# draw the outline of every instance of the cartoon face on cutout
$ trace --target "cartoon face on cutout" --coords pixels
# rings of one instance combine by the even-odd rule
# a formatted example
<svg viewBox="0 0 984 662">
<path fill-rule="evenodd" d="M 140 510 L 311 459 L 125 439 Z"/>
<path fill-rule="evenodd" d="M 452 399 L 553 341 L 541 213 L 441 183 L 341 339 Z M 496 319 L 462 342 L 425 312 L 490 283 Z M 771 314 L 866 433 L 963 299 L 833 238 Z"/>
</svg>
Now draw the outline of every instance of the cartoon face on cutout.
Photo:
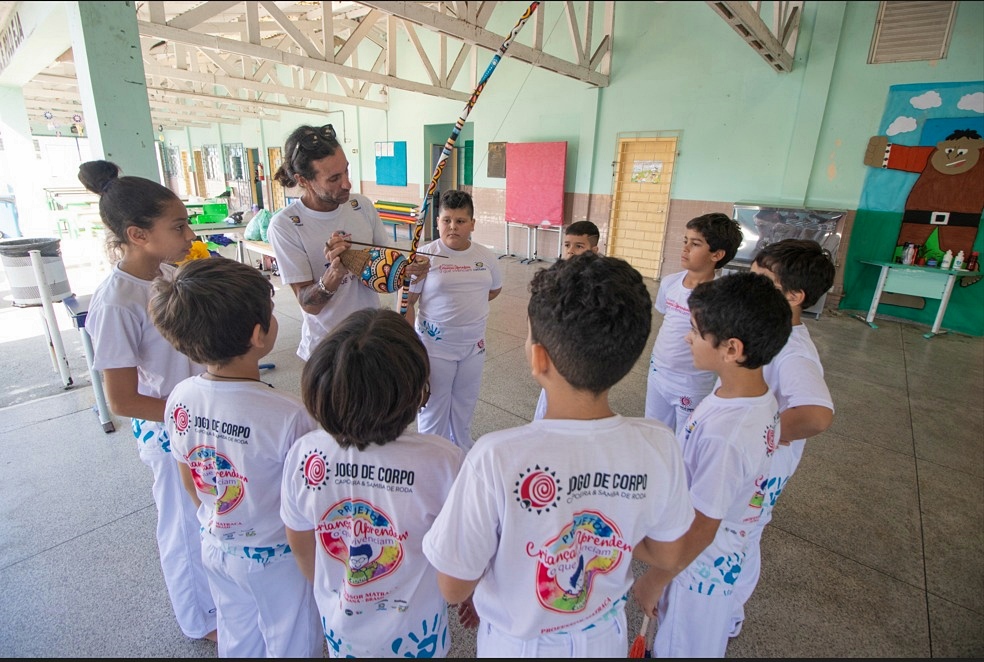
<svg viewBox="0 0 984 662">
<path fill-rule="evenodd" d="M 962 174 L 972 169 L 979 162 L 981 150 L 984 146 L 984 139 L 978 137 L 962 136 L 957 138 L 944 140 L 938 143 L 936 151 L 931 155 L 931 163 L 936 170 L 947 175 Z"/>
</svg>

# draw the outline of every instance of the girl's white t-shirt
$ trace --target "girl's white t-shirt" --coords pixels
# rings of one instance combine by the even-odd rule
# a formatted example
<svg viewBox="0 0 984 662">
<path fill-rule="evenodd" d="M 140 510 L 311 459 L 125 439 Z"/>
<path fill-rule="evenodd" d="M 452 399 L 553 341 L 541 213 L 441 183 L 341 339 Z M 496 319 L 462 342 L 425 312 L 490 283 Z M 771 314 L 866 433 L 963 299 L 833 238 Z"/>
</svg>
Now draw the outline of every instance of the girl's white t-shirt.
<svg viewBox="0 0 984 662">
<path fill-rule="evenodd" d="M 179 382 L 205 370 L 203 366 L 192 361 L 175 349 L 160 333 L 149 316 L 148 307 L 152 292 L 152 282 L 137 278 L 123 271 L 116 265 L 107 279 L 98 286 L 91 299 L 86 319 L 86 329 L 92 340 L 94 357 L 93 368 L 99 370 L 136 367 L 138 374 L 138 391 L 143 395 L 164 399 Z M 160 268 L 164 279 L 173 280 L 175 267 L 163 263 Z"/>
</svg>

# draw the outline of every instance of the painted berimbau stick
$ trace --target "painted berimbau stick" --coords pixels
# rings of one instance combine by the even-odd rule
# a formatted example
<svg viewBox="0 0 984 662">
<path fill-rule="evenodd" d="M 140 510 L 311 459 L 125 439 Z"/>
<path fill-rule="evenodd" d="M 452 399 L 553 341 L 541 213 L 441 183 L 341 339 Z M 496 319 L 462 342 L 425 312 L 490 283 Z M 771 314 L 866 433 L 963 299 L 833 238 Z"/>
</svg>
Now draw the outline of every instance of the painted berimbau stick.
<svg viewBox="0 0 984 662">
<path fill-rule="evenodd" d="M 345 240 L 354 245 L 364 246 L 378 248 L 382 249 L 401 250 L 395 247 L 377 246 L 373 244 L 351 240 Z M 449 256 L 444 255 L 427 253 L 418 251 L 417 254 L 435 257 L 449 258 Z M 329 244 L 326 242 L 326 246 Z"/>
</svg>

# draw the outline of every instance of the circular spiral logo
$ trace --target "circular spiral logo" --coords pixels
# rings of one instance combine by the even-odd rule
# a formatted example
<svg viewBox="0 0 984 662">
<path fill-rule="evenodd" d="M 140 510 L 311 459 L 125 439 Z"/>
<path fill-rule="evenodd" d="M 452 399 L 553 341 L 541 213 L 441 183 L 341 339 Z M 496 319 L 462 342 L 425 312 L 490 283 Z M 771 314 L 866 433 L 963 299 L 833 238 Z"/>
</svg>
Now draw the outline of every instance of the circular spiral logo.
<svg viewBox="0 0 984 662">
<path fill-rule="evenodd" d="M 775 435 L 775 427 L 769 427 L 766 432 L 765 438 L 767 450 L 767 454 L 770 455 L 776 450 L 777 445 Z"/>
<path fill-rule="evenodd" d="M 177 433 L 184 433 L 189 426 L 190 420 L 190 416 L 187 409 L 182 405 L 178 404 L 173 412 L 173 419 Z"/>
<path fill-rule="evenodd" d="M 305 482 L 305 486 L 309 489 L 320 489 L 326 483 L 328 476 L 328 468 L 324 456 L 318 452 L 312 452 L 304 459 L 302 471 Z"/>
<path fill-rule="evenodd" d="M 548 467 L 541 468 L 537 466 L 532 470 L 527 469 L 527 473 L 520 476 L 520 480 L 516 484 L 517 501 L 528 511 L 548 511 L 557 504 L 559 498 L 560 482 L 555 478 L 555 473 L 550 471 Z"/>
</svg>

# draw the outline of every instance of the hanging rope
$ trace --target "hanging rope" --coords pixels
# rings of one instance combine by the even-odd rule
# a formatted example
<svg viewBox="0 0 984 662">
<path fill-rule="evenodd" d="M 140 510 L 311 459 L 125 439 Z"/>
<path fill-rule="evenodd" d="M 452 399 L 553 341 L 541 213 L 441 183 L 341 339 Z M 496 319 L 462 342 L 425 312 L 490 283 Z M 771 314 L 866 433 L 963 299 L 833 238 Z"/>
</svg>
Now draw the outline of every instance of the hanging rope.
<svg viewBox="0 0 984 662">
<path fill-rule="evenodd" d="M 477 101 L 487 82 L 508 48 L 540 3 L 533 1 L 524 13 L 496 52 L 465 106 L 448 139 L 439 158 L 416 221 L 408 261 L 413 262 L 416 256 L 416 251 L 429 208 L 430 200 L 436 190 L 447 160 L 471 110 Z M 404 278 L 401 295 L 400 314 L 406 314 L 408 306 L 410 279 Z"/>
</svg>

